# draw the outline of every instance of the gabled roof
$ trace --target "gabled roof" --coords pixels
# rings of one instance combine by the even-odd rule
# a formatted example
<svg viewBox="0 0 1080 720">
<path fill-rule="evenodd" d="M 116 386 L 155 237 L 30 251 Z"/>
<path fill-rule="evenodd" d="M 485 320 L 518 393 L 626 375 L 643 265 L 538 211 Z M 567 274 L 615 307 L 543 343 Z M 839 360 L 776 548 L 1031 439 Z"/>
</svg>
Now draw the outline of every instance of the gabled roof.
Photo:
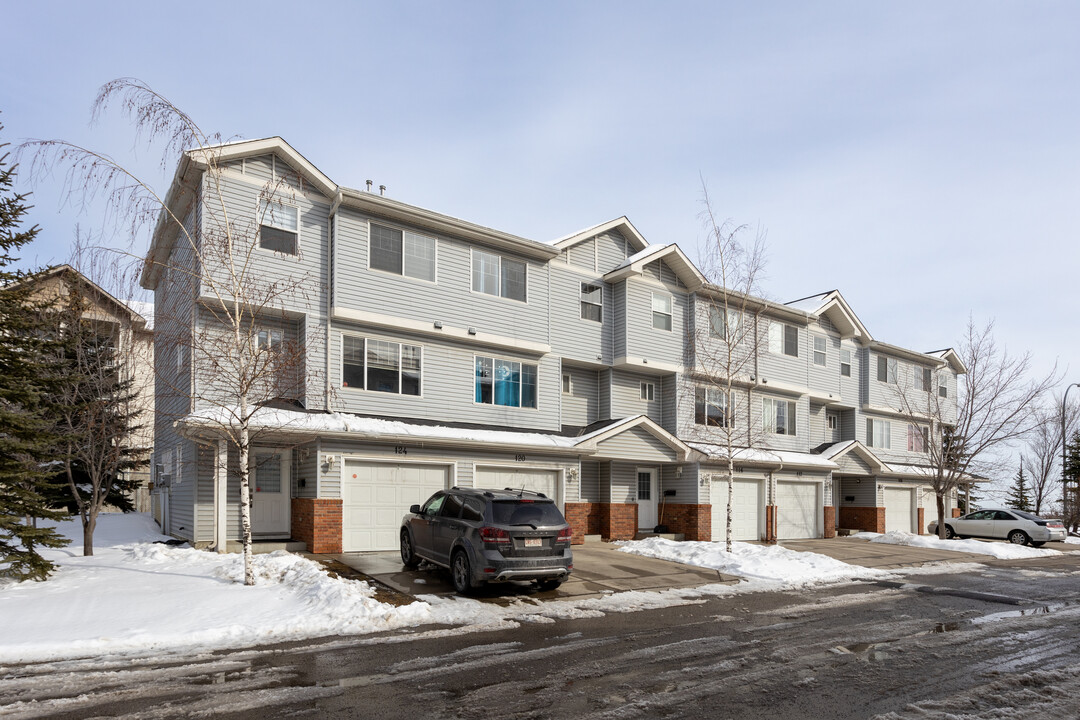
<svg viewBox="0 0 1080 720">
<path fill-rule="evenodd" d="M 137 310 L 133 305 L 148 305 L 152 311 L 152 304 L 139 302 L 126 303 L 120 300 L 72 266 L 67 264 L 63 264 L 51 267 L 41 272 L 17 281 L 35 284 L 42 284 L 54 278 L 66 283 L 74 282 L 79 284 L 83 290 L 93 296 L 91 299 L 105 307 L 116 317 L 122 317 L 133 325 L 137 329 L 150 329 L 147 316 Z"/>
<path fill-rule="evenodd" d="M 555 240 L 549 243 L 560 250 L 564 250 L 572 246 L 612 230 L 617 230 L 625 237 L 634 249 L 638 251 L 646 248 L 649 244 L 632 224 L 625 215 L 604 223 L 590 227 Z"/>
<path fill-rule="evenodd" d="M 838 290 L 832 290 L 827 292 L 786 303 L 787 306 L 804 311 L 811 315 L 819 317 L 826 317 L 841 334 L 844 338 L 853 337 L 868 342 L 873 340 L 868 330 L 861 322 L 850 306 Z"/>
<path fill-rule="evenodd" d="M 624 418 L 604 427 L 582 436 L 576 439 L 575 446 L 581 449 L 595 450 L 600 443 L 617 435 L 635 428 L 640 428 L 646 431 L 676 452 L 680 460 L 684 460 L 692 451 L 691 447 L 686 444 L 645 415 L 637 415 Z"/>
<path fill-rule="evenodd" d="M 295 171 L 299 173 L 325 196 L 333 198 L 339 187 L 280 136 L 260 139 L 232 142 L 189 150 L 184 152 L 199 169 L 204 170 L 212 163 L 220 163 L 268 154 L 275 154 L 285 161 Z"/>
<path fill-rule="evenodd" d="M 852 454 L 860 458 L 872 468 L 879 472 L 886 471 L 889 467 L 859 440 L 849 440 L 823 448 L 820 454 L 830 460 L 836 461 L 848 454 Z"/>
<path fill-rule="evenodd" d="M 956 351 L 951 348 L 947 348 L 942 350 L 932 351 L 925 354 L 942 359 L 958 374 L 966 374 L 968 370 Z"/>
<path fill-rule="evenodd" d="M 646 265 L 655 261 L 660 260 L 667 264 L 686 287 L 692 291 L 700 290 L 706 283 L 706 279 L 694 264 L 675 243 L 665 245 L 653 245 L 645 248 L 628 258 L 618 266 L 606 274 L 603 279 L 608 282 L 615 282 L 634 275 L 641 275 Z"/>
</svg>

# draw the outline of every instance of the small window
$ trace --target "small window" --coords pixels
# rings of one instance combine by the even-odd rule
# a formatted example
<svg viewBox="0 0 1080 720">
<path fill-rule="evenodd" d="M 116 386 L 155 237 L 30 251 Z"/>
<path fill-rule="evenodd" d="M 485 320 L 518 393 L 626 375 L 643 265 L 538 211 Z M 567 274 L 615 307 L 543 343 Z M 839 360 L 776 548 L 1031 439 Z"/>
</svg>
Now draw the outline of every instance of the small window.
<svg viewBox="0 0 1080 720">
<path fill-rule="evenodd" d="M 350 336 L 343 336 L 343 349 L 342 381 L 344 387 L 364 388 L 364 339 Z"/>
<path fill-rule="evenodd" d="M 794 357 L 798 357 L 798 328 L 790 325 L 784 325 L 784 354 Z"/>
<path fill-rule="evenodd" d="M 570 374 L 562 374 L 562 390 L 563 394 L 572 394 L 572 378 Z"/>
<path fill-rule="evenodd" d="M 897 384 L 897 360 L 893 358 L 889 358 L 879 355 L 877 358 L 877 380 L 881 382 L 886 382 L 890 384 Z"/>
<path fill-rule="evenodd" d="M 826 351 L 827 347 L 827 337 L 815 335 L 813 338 L 814 343 L 813 364 L 819 366 L 825 366 L 827 357 Z"/>
<path fill-rule="evenodd" d="M 370 223 L 370 253 L 369 264 L 371 268 L 406 276 L 435 282 L 435 266 L 436 242 L 434 238 L 377 224 Z"/>
<path fill-rule="evenodd" d="M 907 450 L 910 452 L 925 452 L 928 446 L 929 436 L 929 428 L 925 426 L 919 426 L 915 424 L 908 424 L 907 429 Z"/>
<path fill-rule="evenodd" d="M 867 418 L 866 422 L 867 444 L 870 447 L 889 449 L 891 446 L 891 421 Z"/>
<path fill-rule="evenodd" d="M 654 399 L 654 384 L 649 382 L 640 382 L 640 400 L 653 401 Z"/>
<path fill-rule="evenodd" d="M 938 380 L 938 393 L 941 398 L 948 398 L 948 384 L 946 375 L 940 372 Z"/>
<path fill-rule="evenodd" d="M 775 400 L 771 398 L 762 398 L 763 427 L 766 433 L 796 436 L 796 403 L 792 401 Z"/>
<path fill-rule="evenodd" d="M 836 415 L 832 414 L 827 414 L 827 425 L 828 429 L 833 430 L 837 430 L 838 419 Z"/>
<path fill-rule="evenodd" d="M 473 250 L 473 291 L 525 302 L 527 298 L 527 271 L 525 262 L 513 260 L 490 252 Z"/>
<path fill-rule="evenodd" d="M 850 377 L 851 375 L 851 350 L 840 349 L 840 372 L 841 376 Z"/>
<path fill-rule="evenodd" d="M 273 201 L 260 200 L 259 216 L 259 247 L 281 253 L 295 255 L 298 251 L 298 208 Z"/>
<path fill-rule="evenodd" d="M 474 399 L 476 403 L 498 405 L 512 407 L 537 408 L 537 365 L 496 358 L 476 356 L 475 361 L 475 386 Z"/>
<path fill-rule="evenodd" d="M 739 316 L 737 311 L 732 309 L 726 309 L 721 306 L 715 305 L 709 305 L 709 320 L 710 336 L 725 340 L 736 337 L 739 326 Z"/>
<path fill-rule="evenodd" d="M 602 306 L 603 292 L 601 286 L 584 283 L 580 284 L 580 313 L 581 319 L 598 322 L 602 322 Z"/>
<path fill-rule="evenodd" d="M 728 411 L 728 396 L 721 388 L 714 388 L 696 387 L 695 392 L 695 424 L 718 427 L 734 427 L 734 414 Z"/>
<path fill-rule="evenodd" d="M 776 354 L 784 354 L 793 357 L 798 357 L 798 328 L 793 326 L 773 321 L 769 324 L 769 352 Z"/>
<path fill-rule="evenodd" d="M 672 299 L 670 295 L 656 293 L 652 293 L 652 328 L 668 331 L 672 331 Z"/>
<path fill-rule="evenodd" d="M 652 476 L 650 472 L 638 472 L 638 483 L 637 500 L 646 500 L 646 501 L 651 499 L 651 494 Z"/>
</svg>

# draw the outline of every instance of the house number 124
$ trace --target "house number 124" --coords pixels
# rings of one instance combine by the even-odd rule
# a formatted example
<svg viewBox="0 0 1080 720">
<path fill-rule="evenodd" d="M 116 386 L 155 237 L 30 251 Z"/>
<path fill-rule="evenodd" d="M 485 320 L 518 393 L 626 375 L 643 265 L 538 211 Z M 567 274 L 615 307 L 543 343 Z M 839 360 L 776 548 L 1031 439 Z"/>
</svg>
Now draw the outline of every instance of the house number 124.
<svg viewBox="0 0 1080 720">
<path fill-rule="evenodd" d="M 404 446 L 395 446 L 394 450 L 395 454 L 402 455 L 407 455 L 407 448 Z"/>
</svg>

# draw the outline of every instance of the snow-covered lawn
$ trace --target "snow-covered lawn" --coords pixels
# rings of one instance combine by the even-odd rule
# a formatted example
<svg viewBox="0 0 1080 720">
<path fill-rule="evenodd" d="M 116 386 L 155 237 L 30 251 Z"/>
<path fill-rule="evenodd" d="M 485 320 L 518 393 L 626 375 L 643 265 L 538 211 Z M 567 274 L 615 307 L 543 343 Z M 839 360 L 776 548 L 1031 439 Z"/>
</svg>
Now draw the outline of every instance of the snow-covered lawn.
<svg viewBox="0 0 1080 720">
<path fill-rule="evenodd" d="M 1071 536 L 1067 536 L 1064 542 L 1070 544 L 1080 544 L 1080 537 L 1076 537 L 1069 535 Z"/>
<path fill-rule="evenodd" d="M 836 582 L 878 577 L 888 574 L 882 571 L 851 565 L 817 553 L 799 552 L 777 545 L 769 546 L 734 541 L 730 555 L 726 551 L 724 542 L 674 541 L 654 537 L 642 540 L 620 543 L 622 552 L 675 561 L 685 564 L 714 569 L 732 575 L 795 587 L 817 582 Z"/>
<path fill-rule="evenodd" d="M 1001 542 L 987 542 L 971 539 L 963 539 L 943 540 L 935 536 L 919 535 L 898 531 L 892 531 L 884 534 L 865 532 L 854 534 L 852 538 L 869 540 L 870 542 L 926 548 L 949 551 L 988 555 L 1000 559 L 1019 559 L 1062 555 L 1060 551 L 1048 549 L 1041 549 Z"/>
</svg>

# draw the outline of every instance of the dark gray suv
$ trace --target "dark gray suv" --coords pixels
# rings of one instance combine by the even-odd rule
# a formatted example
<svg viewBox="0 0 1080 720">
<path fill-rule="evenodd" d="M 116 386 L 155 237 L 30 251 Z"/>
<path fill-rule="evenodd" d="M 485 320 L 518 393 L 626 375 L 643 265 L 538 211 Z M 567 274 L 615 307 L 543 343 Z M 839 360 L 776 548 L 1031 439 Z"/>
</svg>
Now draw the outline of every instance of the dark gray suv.
<svg viewBox="0 0 1080 720">
<path fill-rule="evenodd" d="M 422 559 L 450 569 L 454 587 L 458 593 L 465 594 L 484 584 L 520 580 L 536 581 L 542 591 L 557 588 L 572 572 L 571 529 L 553 500 L 540 493 L 512 489 L 498 490 L 455 487 L 449 490 L 437 492 L 422 505 L 414 505 L 403 519 L 400 537 L 401 558 L 406 567 L 416 567 Z"/>
</svg>

